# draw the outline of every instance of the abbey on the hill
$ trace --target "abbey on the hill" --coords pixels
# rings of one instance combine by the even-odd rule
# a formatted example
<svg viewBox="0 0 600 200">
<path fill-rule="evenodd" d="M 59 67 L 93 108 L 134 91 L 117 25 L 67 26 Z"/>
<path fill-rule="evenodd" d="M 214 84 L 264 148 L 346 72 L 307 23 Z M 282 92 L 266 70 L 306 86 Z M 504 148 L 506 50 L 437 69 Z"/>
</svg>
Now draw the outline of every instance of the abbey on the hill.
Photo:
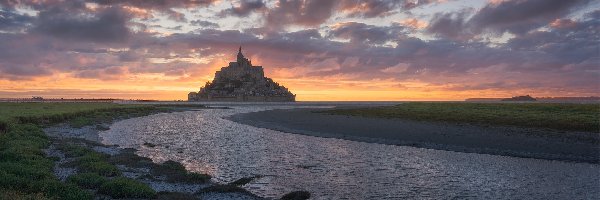
<svg viewBox="0 0 600 200">
<path fill-rule="evenodd" d="M 199 92 L 190 92 L 188 95 L 188 101 L 240 101 L 271 102 L 271 101 L 284 102 L 295 101 L 295 94 L 291 93 L 287 88 L 275 82 L 270 78 L 264 76 L 263 66 L 252 66 L 251 61 L 243 56 L 241 45 L 237 55 L 237 62 L 230 62 L 229 66 L 220 68 L 222 69 L 216 72 L 212 82 L 208 82 L 201 88 Z"/>
</svg>

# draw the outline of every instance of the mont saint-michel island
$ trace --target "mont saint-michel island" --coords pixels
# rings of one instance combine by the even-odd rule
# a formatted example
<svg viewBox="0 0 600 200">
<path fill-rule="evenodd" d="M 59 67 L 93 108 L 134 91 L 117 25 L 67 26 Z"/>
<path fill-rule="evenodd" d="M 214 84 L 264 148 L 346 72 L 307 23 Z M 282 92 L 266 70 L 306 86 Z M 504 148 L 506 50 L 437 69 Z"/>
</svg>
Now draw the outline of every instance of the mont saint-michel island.
<svg viewBox="0 0 600 200">
<path fill-rule="evenodd" d="M 253 66 L 250 60 L 244 57 L 241 45 L 237 54 L 237 58 L 236 62 L 230 62 L 228 66 L 220 68 L 222 69 L 216 72 L 213 82 L 207 82 L 204 86 L 200 88 L 199 92 L 190 92 L 188 95 L 188 101 L 220 101 L 224 102 L 231 101 L 270 102 L 294 102 L 296 95 L 289 91 L 287 88 L 264 75 L 264 71 L 262 66 Z"/>
</svg>

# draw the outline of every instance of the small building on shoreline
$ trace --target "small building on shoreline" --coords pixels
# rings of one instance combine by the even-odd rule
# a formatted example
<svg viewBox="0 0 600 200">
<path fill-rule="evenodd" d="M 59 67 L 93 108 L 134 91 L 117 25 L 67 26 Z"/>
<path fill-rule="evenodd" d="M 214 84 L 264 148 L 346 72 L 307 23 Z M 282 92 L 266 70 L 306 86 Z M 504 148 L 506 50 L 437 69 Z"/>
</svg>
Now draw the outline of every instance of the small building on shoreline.
<svg viewBox="0 0 600 200">
<path fill-rule="evenodd" d="M 535 101 L 537 100 L 529 95 L 524 95 L 526 96 L 516 96 L 509 98 L 505 98 L 500 101 Z"/>
</svg>

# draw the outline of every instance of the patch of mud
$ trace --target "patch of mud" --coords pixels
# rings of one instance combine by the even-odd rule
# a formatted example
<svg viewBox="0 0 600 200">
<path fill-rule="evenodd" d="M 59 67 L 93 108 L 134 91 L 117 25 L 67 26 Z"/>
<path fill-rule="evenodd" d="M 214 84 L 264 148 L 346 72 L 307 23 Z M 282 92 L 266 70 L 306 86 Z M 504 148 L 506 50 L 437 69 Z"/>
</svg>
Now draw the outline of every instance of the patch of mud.
<svg viewBox="0 0 600 200">
<path fill-rule="evenodd" d="M 44 149 L 44 151 L 48 157 L 53 157 L 57 158 L 57 160 L 53 169 L 54 173 L 61 181 L 65 181 L 67 177 L 76 174 L 77 170 L 75 168 L 63 167 L 61 166 L 65 163 L 71 161 L 71 159 L 67 159 L 64 153 L 61 151 L 57 149 L 55 144 L 51 144 L 48 149 Z"/>
<path fill-rule="evenodd" d="M 114 147 L 98 146 L 93 146 L 92 149 L 97 152 L 107 154 L 113 156 L 119 154 L 121 151 L 122 150 Z"/>
<path fill-rule="evenodd" d="M 48 136 L 59 139 L 72 138 L 77 138 L 84 139 L 90 141 L 97 142 L 101 142 L 98 133 L 99 131 L 94 124 L 94 126 L 86 126 L 79 128 L 75 128 L 71 127 L 68 123 L 63 123 L 55 126 L 48 127 L 44 128 L 44 131 Z"/>
</svg>

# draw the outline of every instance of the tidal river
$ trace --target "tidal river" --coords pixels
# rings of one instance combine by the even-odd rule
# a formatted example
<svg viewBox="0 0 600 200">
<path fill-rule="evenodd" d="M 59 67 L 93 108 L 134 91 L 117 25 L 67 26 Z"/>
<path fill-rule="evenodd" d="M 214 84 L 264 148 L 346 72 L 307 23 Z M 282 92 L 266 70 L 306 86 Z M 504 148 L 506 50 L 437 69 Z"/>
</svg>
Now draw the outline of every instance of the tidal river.
<svg viewBox="0 0 600 200">
<path fill-rule="evenodd" d="M 236 106 L 231 109 L 212 109 L 158 114 L 115 122 L 109 130 L 100 133 L 104 143 L 129 148 L 139 149 L 139 154 L 159 162 L 170 160 L 182 162 L 189 170 L 212 175 L 217 182 L 225 183 L 245 177 L 261 176 L 243 187 L 258 195 L 270 198 L 276 198 L 290 191 L 305 190 L 311 192 L 313 199 L 536 199 L 596 199 L 600 197 L 600 165 L 456 152 L 359 142 L 330 138 L 323 138 L 280 132 L 232 122 L 223 118 L 234 114 L 280 108 L 295 108 L 291 106 L 252 106 Z M 143 146 L 146 142 L 158 145 L 154 147 Z"/>
</svg>

